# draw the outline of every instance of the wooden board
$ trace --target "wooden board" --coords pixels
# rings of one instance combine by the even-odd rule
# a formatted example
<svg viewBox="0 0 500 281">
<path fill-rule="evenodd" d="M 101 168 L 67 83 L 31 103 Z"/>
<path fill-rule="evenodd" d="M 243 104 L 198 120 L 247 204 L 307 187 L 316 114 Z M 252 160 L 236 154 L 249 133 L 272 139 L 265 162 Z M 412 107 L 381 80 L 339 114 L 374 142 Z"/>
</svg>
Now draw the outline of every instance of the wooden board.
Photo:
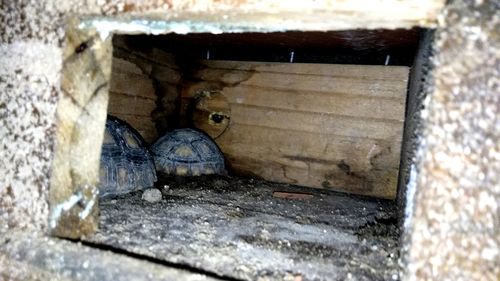
<svg viewBox="0 0 500 281">
<path fill-rule="evenodd" d="M 110 99 L 108 109 L 109 114 L 124 114 L 140 116 L 151 116 L 151 112 L 156 108 L 155 99 L 145 98 L 138 96 L 126 95 L 110 91 Z"/>
<path fill-rule="evenodd" d="M 141 74 L 141 70 L 132 62 L 114 57 L 113 62 L 113 71 L 111 77 L 109 96 L 108 113 L 125 121 L 140 133 L 146 142 L 150 143 L 154 141 L 158 136 L 154 122 L 151 115 L 156 108 L 156 98 L 155 91 L 152 80 L 145 75 Z"/>
<path fill-rule="evenodd" d="M 239 173 L 261 177 L 269 180 L 321 188 L 329 188 L 340 191 L 391 199 L 395 198 L 403 130 L 408 68 L 395 66 L 335 65 L 213 61 L 202 61 L 200 70 L 192 74 L 193 82 L 185 85 L 182 94 L 181 114 L 215 138 L 233 170 Z M 229 114 L 227 123 L 215 124 L 205 117 L 220 110 Z M 217 100 L 207 98 L 202 95 L 207 92 L 216 93 Z M 227 109 L 221 109 L 221 99 L 227 102 Z M 187 108 L 194 108 L 194 112 L 187 112 Z M 192 105 L 194 102 L 203 106 Z"/>
<path fill-rule="evenodd" d="M 112 75 L 110 89 L 114 92 L 133 96 L 137 96 L 154 99 L 156 98 L 152 80 L 146 76 L 138 74 L 130 73 L 123 73 L 113 72 Z"/>
<path fill-rule="evenodd" d="M 138 116 L 134 115 L 120 114 L 120 118 L 127 121 L 134 129 L 136 129 L 147 143 L 151 143 L 155 141 L 158 136 L 155 124 L 150 116 Z"/>
<path fill-rule="evenodd" d="M 178 105 L 176 101 L 180 95 L 178 86 L 181 82 L 181 73 L 175 62 L 175 56 L 156 48 L 146 49 L 138 49 L 132 45 L 128 45 L 126 37 L 120 36 L 114 36 L 113 44 L 112 77 L 110 83 L 110 99 L 108 113 L 125 121 L 137 130 L 147 142 L 151 143 L 167 130 L 174 128 Z"/>
</svg>

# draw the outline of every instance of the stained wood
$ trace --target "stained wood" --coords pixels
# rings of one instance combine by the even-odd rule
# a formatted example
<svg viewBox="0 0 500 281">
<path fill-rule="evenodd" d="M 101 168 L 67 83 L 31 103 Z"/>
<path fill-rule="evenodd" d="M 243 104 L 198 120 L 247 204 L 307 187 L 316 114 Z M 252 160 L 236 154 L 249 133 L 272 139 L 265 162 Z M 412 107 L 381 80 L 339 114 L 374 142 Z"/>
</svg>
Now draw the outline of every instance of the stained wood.
<svg viewBox="0 0 500 281">
<path fill-rule="evenodd" d="M 151 112 L 156 108 L 155 99 L 145 98 L 138 96 L 125 95 L 117 93 L 110 92 L 109 104 L 108 108 L 108 112 L 114 114 L 126 114 L 140 116 L 151 116 Z"/>
<path fill-rule="evenodd" d="M 178 84 L 181 80 L 181 75 L 179 71 L 180 70 L 175 69 L 170 66 L 168 66 L 156 65 L 153 69 L 152 74 L 156 80 L 167 82 L 173 84 Z"/>
<path fill-rule="evenodd" d="M 140 68 L 134 63 L 130 61 L 116 57 L 112 57 L 112 76 L 118 73 L 130 74 L 130 73 L 139 75 L 143 75 L 145 74 L 141 68 Z"/>
<path fill-rule="evenodd" d="M 407 71 L 408 67 L 402 66 L 392 66 L 388 67 L 372 65 L 342 65 L 330 64 L 302 63 L 298 64 L 282 63 L 251 62 L 231 61 L 216 61 L 211 60 L 207 61 L 200 61 L 200 66 L 210 70 L 210 72 L 215 73 L 219 70 L 228 70 L 232 72 L 237 70 L 257 72 L 261 72 L 283 74 L 300 74 L 324 76 L 337 77 L 342 77 L 356 79 L 369 79 L 387 81 L 396 81 L 407 80 Z M 208 74 L 203 70 L 198 75 Z"/>
<path fill-rule="evenodd" d="M 401 121 L 404 114 L 405 107 L 404 100 L 398 99 L 377 99 L 347 94 L 340 94 L 324 92 L 308 92 L 284 90 L 266 89 L 260 89 L 248 86 L 241 85 L 236 88 L 224 88 L 224 94 L 230 103 L 235 104 L 241 104 L 262 107 L 270 107 L 278 109 L 333 114 L 341 116 L 363 117 L 377 119 L 383 119 Z"/>
<path fill-rule="evenodd" d="M 183 114 L 198 127 L 214 137 L 214 132 L 220 133 L 221 129 L 210 123 L 208 116 L 222 109 L 222 100 L 226 101 L 229 124 L 215 140 L 226 156 L 233 171 L 263 178 L 268 180 L 336 190 L 391 199 L 395 197 L 403 129 L 408 67 L 346 65 L 263 63 L 251 62 L 203 61 L 199 70 L 193 73 L 193 82 L 185 86 L 182 95 Z M 217 93 L 220 97 L 217 102 L 198 97 L 205 92 Z M 194 102 L 194 113 L 186 111 Z"/>
<path fill-rule="evenodd" d="M 349 193 L 389 199 L 394 199 L 394 187 L 397 183 L 398 169 L 389 169 L 381 171 L 368 171 L 364 173 L 355 173 L 347 174 L 341 169 L 334 166 L 328 167 L 324 165 L 312 164 L 310 166 L 296 167 L 270 161 L 262 155 L 252 155 L 249 157 L 231 154 L 226 154 L 227 159 L 231 162 L 231 169 L 236 172 L 245 175 L 254 176 L 277 182 L 281 182 L 305 186 L 335 190 Z"/>
<path fill-rule="evenodd" d="M 133 46 L 129 46 L 124 37 L 118 36 L 113 40 L 114 45 L 113 60 L 113 69 L 110 88 L 110 99 L 108 113 L 125 121 L 137 130 L 149 144 L 158 138 L 158 132 L 163 133 L 174 126 L 170 123 L 177 111 L 177 105 L 176 101 L 179 95 L 179 85 L 182 77 L 176 64 L 174 55 L 155 48 L 140 50 Z"/>
<path fill-rule="evenodd" d="M 150 78 L 142 74 L 142 70 L 133 63 L 129 61 L 117 58 L 113 58 L 113 69 L 110 86 L 109 96 L 108 113 L 123 120 L 133 127 L 144 138 L 146 142 L 150 143 L 157 138 L 157 133 L 154 121 L 151 116 L 156 107 L 156 96 L 152 81 Z"/>
<path fill-rule="evenodd" d="M 131 95 L 155 99 L 155 92 L 152 81 L 151 79 L 143 75 L 132 73 L 112 73 L 110 89 L 112 92 Z"/>
<path fill-rule="evenodd" d="M 138 131 L 147 143 L 152 143 L 158 138 L 158 134 L 156 129 L 155 124 L 151 116 L 141 116 L 125 114 L 117 114 L 117 118 L 119 116 L 120 119 L 124 120 L 137 131 Z"/>
<path fill-rule="evenodd" d="M 312 194 L 307 193 L 289 192 L 280 191 L 277 191 L 273 192 L 273 197 L 286 199 L 297 200 L 305 200 L 313 198 L 315 196 Z"/>
<path fill-rule="evenodd" d="M 216 140 L 230 161 L 231 168 L 241 173 L 277 181 L 316 187 L 331 188 L 358 194 L 371 195 L 390 199 L 394 191 L 392 185 L 397 183 L 399 151 L 394 151 L 391 147 L 399 147 L 400 143 L 387 143 L 379 141 L 360 139 L 347 139 L 341 140 L 320 135 L 316 137 L 320 143 L 314 143 L 314 135 L 310 135 L 303 140 L 300 139 L 301 135 L 283 131 L 277 134 L 266 130 L 237 143 L 225 135 Z M 256 131 L 243 128 L 239 131 L 231 127 L 227 134 L 234 132 L 235 137 L 250 135 Z M 275 144 L 273 140 L 279 141 Z"/>
<path fill-rule="evenodd" d="M 198 126 L 198 128 L 204 131 L 214 139 L 216 139 L 226 132 L 230 122 L 231 109 L 227 99 L 221 92 L 204 92 L 197 99 L 196 107 L 193 113 L 192 122 Z"/>
<path fill-rule="evenodd" d="M 235 123 L 296 131 L 319 133 L 326 133 L 339 136 L 350 136 L 363 138 L 386 139 L 394 137 L 402 134 L 402 129 L 401 122 L 370 119 L 371 118 L 341 116 L 318 112 L 306 112 L 290 110 L 285 110 L 268 107 L 257 107 L 248 105 L 236 104 L 231 105 L 231 120 Z"/>
<path fill-rule="evenodd" d="M 110 92 L 108 111 L 108 113 L 125 121 L 140 133 L 147 143 L 152 143 L 158 136 L 154 121 L 152 118 L 152 113 L 156 107 L 155 100 L 151 99 L 114 93 Z"/>
<path fill-rule="evenodd" d="M 236 71 L 218 70 L 204 69 L 201 74 L 194 77 L 207 81 L 215 81 L 220 83 L 224 86 L 233 86 L 240 85 L 251 86 L 274 90 L 292 90 L 296 92 L 318 92 L 342 94 L 355 95 L 371 97 L 377 97 L 398 98 L 401 92 L 406 90 L 406 80 L 389 80 L 385 81 L 380 79 L 339 76 L 314 75 L 297 73 L 282 73 L 247 71 Z M 298 64 L 290 64 L 289 67 L 294 68 Z"/>
<path fill-rule="evenodd" d="M 398 163 L 398 151 L 389 148 L 400 146 L 400 140 L 396 139 L 392 140 L 380 140 L 350 137 L 342 137 L 321 133 L 310 133 L 280 129 L 270 128 L 239 124 L 231 124 L 231 127 L 216 141 L 221 145 L 237 152 L 255 154 L 262 153 L 274 153 L 276 157 L 294 159 L 298 161 L 305 161 L 322 163 L 326 163 L 330 162 L 334 164 L 351 159 L 355 162 L 351 165 L 353 170 L 368 170 L 372 168 L 370 160 L 379 154 L 383 151 L 387 159 L 381 163 L 378 163 L 378 168 L 395 167 Z"/>
<path fill-rule="evenodd" d="M 82 30 L 74 19 L 70 19 L 66 26 L 65 39 L 62 57 L 66 58 L 63 63 L 61 83 L 61 95 L 58 101 L 54 137 L 55 142 L 51 173 L 49 195 L 50 210 L 47 217 L 49 225 L 47 231 L 56 236 L 74 239 L 79 239 L 83 236 L 89 236 L 96 231 L 99 223 L 98 196 L 99 161 L 101 152 L 99 144 L 103 142 L 108 98 L 109 81 L 111 74 L 111 60 L 112 46 L 109 37 L 102 42 L 95 30 Z M 92 48 L 88 48 L 78 53 L 82 42 L 91 42 Z M 95 74 L 89 80 L 89 73 Z"/>
</svg>

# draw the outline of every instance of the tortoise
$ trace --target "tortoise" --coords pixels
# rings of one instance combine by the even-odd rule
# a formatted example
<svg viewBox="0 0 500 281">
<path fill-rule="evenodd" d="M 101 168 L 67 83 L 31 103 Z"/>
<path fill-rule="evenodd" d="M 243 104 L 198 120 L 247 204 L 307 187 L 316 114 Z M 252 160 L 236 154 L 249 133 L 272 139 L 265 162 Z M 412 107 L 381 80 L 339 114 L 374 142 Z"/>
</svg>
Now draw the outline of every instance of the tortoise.
<svg viewBox="0 0 500 281">
<path fill-rule="evenodd" d="M 177 129 L 166 134 L 155 142 L 150 149 L 153 156 L 156 168 L 158 173 L 163 176 L 197 176 L 215 174 L 226 174 L 224 158 L 218 147 L 208 136 L 201 132 L 188 128 Z"/>
<path fill-rule="evenodd" d="M 151 155 L 145 146 L 145 143 L 140 134 L 124 121 L 108 114 L 106 125 L 104 139 L 101 152 L 99 193 L 100 197 L 113 196 L 153 186 L 157 179 L 153 159 Z"/>
</svg>

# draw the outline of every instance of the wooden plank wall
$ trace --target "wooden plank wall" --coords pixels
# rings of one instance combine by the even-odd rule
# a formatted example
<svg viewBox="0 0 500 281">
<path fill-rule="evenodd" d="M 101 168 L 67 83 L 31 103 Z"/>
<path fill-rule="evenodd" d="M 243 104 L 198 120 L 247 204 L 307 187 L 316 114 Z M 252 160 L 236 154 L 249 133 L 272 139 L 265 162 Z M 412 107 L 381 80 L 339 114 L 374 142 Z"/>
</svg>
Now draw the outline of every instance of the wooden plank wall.
<svg viewBox="0 0 500 281">
<path fill-rule="evenodd" d="M 199 70 L 192 74 L 192 83 L 185 83 L 182 95 L 182 106 L 185 118 L 193 118 L 195 125 L 213 136 L 228 160 L 231 168 L 236 172 L 261 177 L 268 180 L 341 191 L 384 198 L 395 199 L 396 193 L 409 67 L 386 66 L 303 64 L 215 61 L 202 61 Z M 228 115 L 228 122 L 214 123 L 211 119 L 198 117 L 210 115 L 211 111 Z M 192 103 L 199 103 L 190 117 L 186 110 Z"/>
<path fill-rule="evenodd" d="M 110 85 L 110 98 L 108 108 L 108 113 L 124 120 L 137 130 L 149 144 L 158 139 L 158 131 L 162 132 L 166 130 L 168 117 L 176 112 L 175 103 L 180 94 L 179 86 L 181 81 L 181 76 L 173 55 L 157 49 L 145 50 L 135 50 L 129 47 L 124 40 L 114 40 L 112 67 L 112 75 Z"/>
</svg>

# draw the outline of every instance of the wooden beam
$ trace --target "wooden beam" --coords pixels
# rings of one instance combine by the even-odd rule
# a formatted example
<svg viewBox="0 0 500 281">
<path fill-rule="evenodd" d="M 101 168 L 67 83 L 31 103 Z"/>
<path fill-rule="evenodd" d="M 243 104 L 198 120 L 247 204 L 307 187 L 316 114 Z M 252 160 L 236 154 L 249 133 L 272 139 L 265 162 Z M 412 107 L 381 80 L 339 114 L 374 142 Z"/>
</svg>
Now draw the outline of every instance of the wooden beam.
<svg viewBox="0 0 500 281">
<path fill-rule="evenodd" d="M 268 0 L 248 0 L 234 1 L 206 0 L 202 1 L 174 1 L 167 6 L 160 2 L 156 5 L 137 4 L 129 6 L 125 12 L 120 7 L 116 7 L 118 16 L 114 18 L 99 19 L 93 18 L 84 21 L 84 26 L 116 33 L 152 33 L 156 34 L 181 33 L 261 32 L 290 31 L 290 30 L 315 31 L 365 29 L 389 29 L 419 27 L 435 27 L 438 16 L 445 4 L 445 0 L 379 0 L 375 1 L 353 0 L 348 1 L 338 0 L 296 1 Z M 138 20 L 130 22 L 131 16 Z"/>
<path fill-rule="evenodd" d="M 111 69 L 111 54 L 112 48 L 110 39 L 102 41 L 100 36 L 94 30 L 83 30 L 77 27 L 78 23 L 74 21 L 70 21 L 67 26 L 63 55 L 64 58 L 61 83 L 62 93 L 57 106 L 54 158 L 50 183 L 50 204 L 49 225 L 50 231 L 53 235 L 72 238 L 77 238 L 94 233 L 98 226 L 98 180 L 101 146 L 103 140 L 108 100 L 108 92 Z"/>
</svg>

